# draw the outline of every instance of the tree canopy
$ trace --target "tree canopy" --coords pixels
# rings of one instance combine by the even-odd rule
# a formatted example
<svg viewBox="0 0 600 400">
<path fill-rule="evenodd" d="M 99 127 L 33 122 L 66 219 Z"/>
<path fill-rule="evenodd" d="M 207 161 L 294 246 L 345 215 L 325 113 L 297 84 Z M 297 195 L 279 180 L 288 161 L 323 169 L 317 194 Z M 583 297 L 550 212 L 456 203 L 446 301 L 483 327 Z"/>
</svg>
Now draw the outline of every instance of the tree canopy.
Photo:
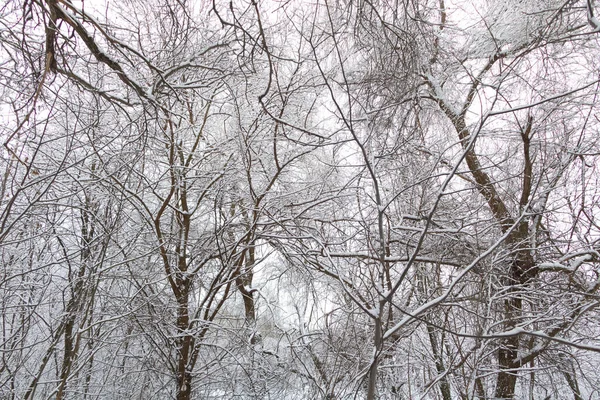
<svg viewBox="0 0 600 400">
<path fill-rule="evenodd" d="M 475 1 L 445 0 L 188 1 L 184 0 L 140 1 L 10 0 L 0 8 L 0 309 L 0 398 L 13 399 L 442 399 L 595 399 L 600 393 L 600 206 L 599 9 L 592 0 Z"/>
</svg>

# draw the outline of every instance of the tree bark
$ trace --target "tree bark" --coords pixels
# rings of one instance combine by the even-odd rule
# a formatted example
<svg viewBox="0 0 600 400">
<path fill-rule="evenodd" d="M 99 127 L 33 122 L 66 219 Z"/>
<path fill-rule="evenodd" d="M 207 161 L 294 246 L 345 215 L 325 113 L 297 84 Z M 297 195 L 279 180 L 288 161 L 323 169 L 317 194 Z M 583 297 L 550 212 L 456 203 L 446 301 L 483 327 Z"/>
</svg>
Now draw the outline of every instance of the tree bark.
<svg viewBox="0 0 600 400">
<path fill-rule="evenodd" d="M 176 400 L 191 400 L 191 391 L 192 377 L 191 372 L 188 367 L 193 343 L 193 339 L 188 331 L 189 327 L 189 280 L 185 278 L 178 278 L 180 290 L 177 300 L 178 305 L 177 312 L 177 333 L 178 331 L 177 344 L 178 356 L 176 375 L 177 379 L 176 392 Z"/>
<path fill-rule="evenodd" d="M 375 319 L 374 340 L 374 349 L 373 360 L 369 370 L 369 376 L 367 396 L 367 400 L 376 400 L 376 391 L 378 370 L 379 358 L 379 354 L 382 348 L 383 340 L 382 333 L 382 329 L 381 314 Z"/>
<path fill-rule="evenodd" d="M 438 345 L 437 339 L 435 333 L 435 329 L 432 325 L 428 324 L 426 328 L 427 330 L 432 350 L 434 356 L 436 369 L 439 375 L 441 376 L 440 381 L 440 389 L 442 396 L 443 400 L 452 400 L 449 382 L 446 376 L 446 370 L 443 361 L 441 351 Z"/>
</svg>

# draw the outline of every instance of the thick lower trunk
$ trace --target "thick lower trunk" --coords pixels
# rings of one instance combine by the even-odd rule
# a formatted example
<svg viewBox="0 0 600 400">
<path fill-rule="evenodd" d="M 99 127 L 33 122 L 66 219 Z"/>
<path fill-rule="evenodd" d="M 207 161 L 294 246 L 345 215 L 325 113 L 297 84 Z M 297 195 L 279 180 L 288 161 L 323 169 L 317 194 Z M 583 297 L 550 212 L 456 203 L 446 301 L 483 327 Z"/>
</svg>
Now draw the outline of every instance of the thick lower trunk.
<svg viewBox="0 0 600 400">
<path fill-rule="evenodd" d="M 180 286 L 182 290 L 178 299 L 178 314 L 177 318 L 178 338 L 177 340 L 178 344 L 177 365 L 176 376 L 177 380 L 176 391 L 176 400 L 191 400 L 191 392 L 192 376 L 188 366 L 189 366 L 190 357 L 193 344 L 193 339 L 188 332 L 189 326 L 188 291 L 186 282 Z"/>
<path fill-rule="evenodd" d="M 517 335 L 502 340 L 497 353 L 498 363 L 500 370 L 497 376 L 495 397 L 499 399 L 513 399 L 515 395 L 516 384 L 518 375 L 517 370 L 521 365 L 517 362 L 520 343 L 520 337 Z M 517 287 L 526 284 L 526 275 L 523 270 L 524 264 L 518 259 L 511 269 L 511 281 L 507 284 L 513 286 L 508 293 L 509 298 L 505 300 L 504 306 L 505 308 L 504 313 L 505 321 L 504 328 L 508 331 L 514 328 L 521 317 L 523 312 L 523 305 L 521 295 L 517 293 L 520 289 Z"/>
<path fill-rule="evenodd" d="M 369 373 L 367 400 L 374 400 L 376 397 L 376 389 L 378 370 L 379 358 L 379 354 L 382 348 L 382 327 L 381 318 L 377 318 L 375 321 L 374 338 L 374 348 L 373 361 L 370 368 Z"/>
<path fill-rule="evenodd" d="M 179 400 L 191 400 L 191 388 L 192 376 L 188 371 L 178 372 L 177 396 L 176 399 Z"/>
<path fill-rule="evenodd" d="M 514 338 L 509 338 L 511 339 L 502 343 L 502 347 L 498 351 L 498 360 L 500 368 L 496 381 L 496 389 L 495 398 L 499 399 L 513 399 L 515 394 L 517 375 L 515 370 L 514 361 L 517 357 L 518 345 L 518 339 Z"/>
<path fill-rule="evenodd" d="M 62 400 L 64 396 L 65 391 L 69 374 L 70 374 L 71 366 L 74 357 L 73 344 L 73 334 L 72 336 L 75 321 L 73 320 L 75 319 L 73 315 L 69 315 L 68 319 L 65 325 L 64 341 L 63 360 L 60 377 L 60 384 L 56 396 L 56 400 Z"/>
</svg>

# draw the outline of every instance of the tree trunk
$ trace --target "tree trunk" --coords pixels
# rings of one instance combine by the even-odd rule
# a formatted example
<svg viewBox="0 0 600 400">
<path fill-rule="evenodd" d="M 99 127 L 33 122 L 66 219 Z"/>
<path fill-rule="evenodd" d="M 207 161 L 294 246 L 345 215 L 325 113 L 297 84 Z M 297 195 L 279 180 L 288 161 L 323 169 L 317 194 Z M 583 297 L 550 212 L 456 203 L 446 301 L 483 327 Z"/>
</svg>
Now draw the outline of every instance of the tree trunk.
<svg viewBox="0 0 600 400">
<path fill-rule="evenodd" d="M 534 260 L 527 248 L 522 248 L 527 236 L 527 224 L 525 221 L 520 224 L 519 229 L 514 231 L 514 234 L 507 240 L 509 244 L 515 243 L 521 248 L 517 250 L 515 258 L 510 268 L 508 280 L 505 286 L 511 286 L 508 292 L 509 298 L 504 303 L 505 328 L 507 331 L 514 328 L 523 311 L 523 302 L 520 294 L 515 292 L 522 291 L 524 285 L 527 285 L 535 273 L 534 266 Z M 520 337 L 517 335 L 505 339 L 501 341 L 498 351 L 498 362 L 500 369 L 497 379 L 495 396 L 500 399 L 513 399 L 515 395 L 516 381 L 518 376 L 515 370 L 521 367 L 521 363 L 517 362 L 520 342 Z"/>
<path fill-rule="evenodd" d="M 177 376 L 177 384 L 176 389 L 177 391 L 176 400 L 191 400 L 191 391 L 192 375 L 188 368 L 193 342 L 193 337 L 188 333 L 189 325 L 189 281 L 182 277 L 179 282 L 180 292 L 177 299 L 178 305 L 177 314 L 177 327 L 178 335 L 177 342 L 178 346 L 176 378 Z"/>
<path fill-rule="evenodd" d="M 441 376 L 440 381 L 440 389 L 442 396 L 443 400 L 452 400 L 449 382 L 446 376 L 446 370 L 444 366 L 442 357 L 441 350 L 438 346 L 437 340 L 434 327 L 429 324 L 426 326 L 432 350 L 434 356 L 437 373 Z"/>
<path fill-rule="evenodd" d="M 60 383 L 55 400 L 62 400 L 64 396 L 64 392 L 66 388 L 68 377 L 70 373 L 72 363 L 75 357 L 73 345 L 73 330 L 75 322 L 75 316 L 74 314 L 75 310 L 73 310 L 68 316 L 65 324 L 64 339 L 63 359 L 60 376 Z"/>
<path fill-rule="evenodd" d="M 379 354 L 382 348 L 383 341 L 381 315 L 380 315 L 375 319 L 374 340 L 374 349 L 373 360 L 369 372 L 368 391 L 367 396 L 367 400 L 374 400 L 376 397 L 376 389 L 378 370 L 379 358 Z"/>
</svg>

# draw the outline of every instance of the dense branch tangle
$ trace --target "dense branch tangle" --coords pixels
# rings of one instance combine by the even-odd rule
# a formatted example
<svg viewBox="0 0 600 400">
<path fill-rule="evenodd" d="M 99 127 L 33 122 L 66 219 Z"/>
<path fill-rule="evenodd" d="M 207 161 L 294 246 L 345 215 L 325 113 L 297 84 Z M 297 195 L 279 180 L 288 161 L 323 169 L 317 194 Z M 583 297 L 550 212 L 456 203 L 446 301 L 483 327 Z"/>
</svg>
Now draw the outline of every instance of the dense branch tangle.
<svg viewBox="0 0 600 400">
<path fill-rule="evenodd" d="M 101 4 L 66 0 L 35 0 L 2 8 L 0 100 L 3 122 L 0 231 L 2 332 L 0 397 L 15 398 L 319 398 L 502 398 L 591 398 L 598 388 L 598 268 L 600 239 L 598 161 L 596 9 L 591 1 L 489 1 L 484 4 L 435 0 L 395 2 L 371 1 L 210 2 L 126 2 Z"/>
</svg>

